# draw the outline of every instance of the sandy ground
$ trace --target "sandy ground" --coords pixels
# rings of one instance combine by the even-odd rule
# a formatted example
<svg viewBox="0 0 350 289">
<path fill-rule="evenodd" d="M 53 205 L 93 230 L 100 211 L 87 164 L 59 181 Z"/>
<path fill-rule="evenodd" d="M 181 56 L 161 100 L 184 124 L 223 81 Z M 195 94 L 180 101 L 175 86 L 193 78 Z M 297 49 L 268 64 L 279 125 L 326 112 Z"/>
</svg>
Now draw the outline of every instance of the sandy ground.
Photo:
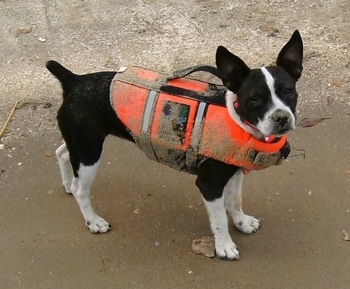
<svg viewBox="0 0 350 289">
<path fill-rule="evenodd" d="M 27 1 L 1 0 L 0 5 L 0 76 L 0 128 L 5 121 L 16 100 L 20 102 L 0 142 L 0 288 L 234 288 L 290 289 L 295 288 L 350 288 L 350 243 L 343 232 L 350 234 L 350 75 L 349 18 L 350 2 L 346 0 L 306 1 L 269 0 L 265 1 L 211 1 L 207 0 L 135 1 L 79 1 Z M 280 49 L 295 29 L 299 29 L 305 42 L 304 74 L 298 85 L 299 99 L 298 119 L 324 117 L 330 118 L 310 128 L 299 127 L 289 136 L 293 149 L 292 156 L 280 167 L 249 174 L 244 183 L 245 210 L 262 220 L 263 227 L 256 233 L 248 237 L 231 228 L 231 235 L 241 251 L 241 260 L 233 262 L 204 258 L 191 251 L 192 240 L 210 235 L 209 222 L 193 177 L 173 170 L 148 160 L 141 152 L 122 141 L 110 137 L 106 142 L 102 165 L 93 188 L 93 200 L 96 210 L 112 224 L 113 230 L 107 234 L 93 235 L 87 231 L 74 199 L 63 192 L 54 150 L 62 141 L 54 118 L 61 102 L 60 87 L 43 66 L 47 59 L 58 60 L 77 73 L 116 69 L 121 66 L 138 65 L 166 72 L 200 63 L 213 64 L 217 45 L 225 45 L 253 67 L 273 62 Z"/>
</svg>

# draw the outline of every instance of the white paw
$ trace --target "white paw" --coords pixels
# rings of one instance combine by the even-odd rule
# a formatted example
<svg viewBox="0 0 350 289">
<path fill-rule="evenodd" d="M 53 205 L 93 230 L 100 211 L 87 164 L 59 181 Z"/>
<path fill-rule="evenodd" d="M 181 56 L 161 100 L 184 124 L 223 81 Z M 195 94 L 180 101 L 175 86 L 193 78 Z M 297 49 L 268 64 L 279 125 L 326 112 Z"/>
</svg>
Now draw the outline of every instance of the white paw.
<svg viewBox="0 0 350 289">
<path fill-rule="evenodd" d="M 107 222 L 102 218 L 97 215 L 92 219 L 87 221 L 86 220 L 86 225 L 92 233 L 96 234 L 99 233 L 104 233 L 112 229 L 111 228 L 111 227 L 108 222 Z"/>
<path fill-rule="evenodd" d="M 221 242 L 215 241 L 216 254 L 219 258 L 223 259 L 232 260 L 237 260 L 240 258 L 239 253 L 235 244 L 231 239 Z"/>
<path fill-rule="evenodd" d="M 243 233 L 250 234 L 256 231 L 260 226 L 260 221 L 252 216 L 246 215 L 241 216 L 243 217 L 235 218 L 234 223 L 237 229 L 243 232 Z"/>
<path fill-rule="evenodd" d="M 67 186 L 69 185 L 65 185 L 63 184 L 64 191 L 68 194 L 72 194 L 71 185 Z"/>
</svg>

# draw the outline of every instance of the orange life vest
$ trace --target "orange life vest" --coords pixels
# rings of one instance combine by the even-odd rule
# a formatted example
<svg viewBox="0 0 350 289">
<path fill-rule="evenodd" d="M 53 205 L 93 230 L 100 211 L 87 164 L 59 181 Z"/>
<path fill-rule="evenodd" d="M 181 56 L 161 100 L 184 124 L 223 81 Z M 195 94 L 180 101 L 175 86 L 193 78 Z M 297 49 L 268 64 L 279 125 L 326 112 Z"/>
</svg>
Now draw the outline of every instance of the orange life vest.
<svg viewBox="0 0 350 289">
<path fill-rule="evenodd" d="M 274 165 L 279 165 L 285 157 L 281 151 L 287 144 L 287 139 L 285 135 L 274 143 L 267 143 L 256 139 L 236 124 L 230 116 L 225 105 L 225 90 L 223 86 L 183 77 L 169 79 L 165 75 L 138 67 L 129 67 L 123 72 L 117 73 L 111 85 L 111 104 L 119 118 L 127 128 L 133 137 L 136 143 L 146 154 L 149 158 L 177 169 L 195 173 L 200 163 L 207 158 L 214 159 L 243 168 L 245 172 L 262 169 Z"/>
</svg>

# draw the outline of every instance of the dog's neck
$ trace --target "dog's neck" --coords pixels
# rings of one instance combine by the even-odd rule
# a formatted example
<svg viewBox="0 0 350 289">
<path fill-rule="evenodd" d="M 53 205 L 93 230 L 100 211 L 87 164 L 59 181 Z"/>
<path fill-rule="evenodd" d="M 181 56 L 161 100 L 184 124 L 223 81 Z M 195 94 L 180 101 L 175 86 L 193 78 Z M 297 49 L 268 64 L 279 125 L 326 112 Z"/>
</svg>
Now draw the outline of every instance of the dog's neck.
<svg viewBox="0 0 350 289">
<path fill-rule="evenodd" d="M 250 134 L 255 138 L 259 140 L 264 140 L 265 136 L 264 135 L 260 133 L 258 129 L 250 125 L 243 122 L 240 117 L 237 113 L 235 107 L 235 103 L 237 103 L 237 95 L 228 89 L 225 94 L 226 104 L 229 114 L 234 121 L 244 130 Z"/>
</svg>

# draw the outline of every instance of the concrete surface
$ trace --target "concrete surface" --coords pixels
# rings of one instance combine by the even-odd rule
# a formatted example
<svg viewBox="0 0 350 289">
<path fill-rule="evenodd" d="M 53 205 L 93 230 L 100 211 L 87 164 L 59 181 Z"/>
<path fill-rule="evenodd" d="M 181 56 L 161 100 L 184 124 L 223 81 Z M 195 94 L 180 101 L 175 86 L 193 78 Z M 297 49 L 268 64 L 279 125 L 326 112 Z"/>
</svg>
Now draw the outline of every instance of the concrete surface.
<svg viewBox="0 0 350 289">
<path fill-rule="evenodd" d="M 0 288 L 231 288 L 235 289 L 350 288 L 350 242 L 345 240 L 344 232 L 350 234 L 350 156 L 349 15 L 350 4 L 348 0 L 306 1 L 271 0 L 267 1 L 211 1 L 207 0 L 147 1 L 77 1 L 26 1 L 2 0 L 0 4 L 0 54 L 2 62 L 0 66 L 0 128 L 4 123 L 15 101 L 21 100 L 0 142 Z M 201 63 L 213 64 L 217 45 L 224 45 L 241 57 L 252 67 L 272 63 L 280 49 L 295 29 L 299 29 L 305 42 L 305 70 L 299 85 L 299 118 L 330 117 L 311 128 L 298 127 L 289 138 L 294 149 L 291 157 L 283 166 L 248 175 L 244 184 L 244 199 L 246 211 L 261 219 L 263 226 L 256 234 L 247 237 L 232 228 L 231 233 L 240 250 L 241 260 L 233 262 L 204 258 L 191 251 L 191 240 L 210 235 L 209 222 L 193 177 L 152 162 L 139 151 L 125 142 L 112 138 L 107 140 L 100 170 L 92 192 L 96 210 L 112 224 L 113 230 L 107 234 L 93 235 L 88 232 L 73 198 L 63 193 L 54 151 L 62 141 L 54 118 L 61 101 L 61 91 L 58 83 L 44 68 L 45 60 L 56 59 L 77 73 L 116 69 L 121 66 L 139 65 L 165 72 Z M 306 155 L 305 160 L 300 154 L 304 150 Z"/>
</svg>

